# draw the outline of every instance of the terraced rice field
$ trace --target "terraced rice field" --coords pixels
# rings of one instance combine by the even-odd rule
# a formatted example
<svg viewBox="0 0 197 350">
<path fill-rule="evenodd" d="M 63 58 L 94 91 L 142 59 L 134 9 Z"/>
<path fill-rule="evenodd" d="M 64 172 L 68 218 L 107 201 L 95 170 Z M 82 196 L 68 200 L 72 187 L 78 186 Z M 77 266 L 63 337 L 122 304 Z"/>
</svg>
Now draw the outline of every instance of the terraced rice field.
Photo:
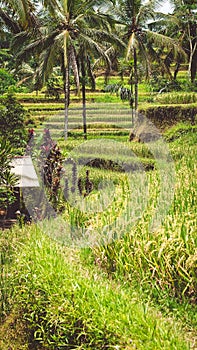
<svg viewBox="0 0 197 350">
<path fill-rule="evenodd" d="M 99 154 L 97 144 L 91 145 L 91 147 L 87 146 L 87 150 L 77 148 L 75 158 L 80 159 L 80 163 L 88 163 L 93 159 L 98 159 L 99 157 L 107 161 L 108 160 L 118 163 L 121 168 L 126 163 L 131 164 L 131 157 L 132 159 L 132 168 L 139 168 L 138 163 L 139 161 L 134 154 L 135 153 L 139 158 L 146 170 L 152 169 L 154 166 L 154 160 L 152 155 L 147 149 L 146 145 L 140 144 L 136 147 L 135 143 L 128 143 L 129 135 L 132 125 L 132 112 L 127 103 L 87 103 L 86 115 L 87 119 L 87 132 L 88 140 L 95 139 L 101 139 L 100 144 L 100 152 Z M 83 109 L 77 104 L 73 104 L 69 109 L 68 132 L 68 139 L 65 143 L 64 136 L 64 110 L 60 109 L 56 110 L 54 104 L 48 104 L 48 112 L 46 108 L 41 112 L 41 106 L 29 105 L 28 103 L 28 109 L 34 119 L 39 121 L 35 129 L 36 133 L 36 139 L 39 139 L 43 134 L 44 129 L 49 129 L 52 139 L 58 143 L 66 157 L 72 148 L 84 142 L 83 135 L 83 121 L 82 117 Z M 117 147 L 110 144 L 110 152 L 107 152 L 107 147 L 102 147 L 102 140 L 104 139 L 112 140 L 126 143 L 127 151 L 126 149 L 117 151 Z M 64 108 L 62 104 L 58 107 Z M 77 142 L 73 145 L 74 139 Z M 114 155 L 111 147 L 114 148 Z"/>
<path fill-rule="evenodd" d="M 87 127 L 89 135 L 97 135 L 95 134 L 104 135 L 117 134 L 124 135 L 128 135 L 130 130 L 132 126 L 132 113 L 130 109 L 127 104 L 98 104 L 88 104 L 86 109 L 87 119 Z M 41 124 L 36 127 L 37 133 L 42 132 L 44 128 L 48 128 L 50 131 L 53 138 L 62 138 L 64 134 L 64 109 L 63 105 L 54 106 L 54 104 L 48 104 L 48 111 L 45 106 L 33 105 L 25 104 L 25 106 L 33 116 L 34 119 L 41 120 L 45 120 Z M 78 105 L 74 105 L 69 108 L 69 114 L 68 129 L 70 133 L 73 132 L 77 135 L 77 133 L 81 133 L 83 130 L 82 115 L 83 111 L 82 108 L 77 106 Z"/>
</svg>

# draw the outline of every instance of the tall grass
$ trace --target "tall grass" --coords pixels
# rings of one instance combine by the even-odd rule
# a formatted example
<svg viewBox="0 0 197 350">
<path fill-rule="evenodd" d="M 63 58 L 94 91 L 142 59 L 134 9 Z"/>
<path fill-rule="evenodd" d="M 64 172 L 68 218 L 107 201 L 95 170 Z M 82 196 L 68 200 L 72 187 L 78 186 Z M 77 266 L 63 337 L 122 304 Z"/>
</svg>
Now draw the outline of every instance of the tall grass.
<svg viewBox="0 0 197 350">
<path fill-rule="evenodd" d="M 18 251 L 12 266 L 11 273 L 15 273 L 14 300 L 22 318 L 33 340 L 31 344 L 35 348 L 38 343 L 46 349 L 119 349 L 184 349 L 189 349 L 187 343 L 181 338 L 178 328 L 170 318 L 165 319 L 148 304 L 143 302 L 135 289 L 125 287 L 108 280 L 107 275 L 94 266 L 89 269 L 82 267 L 77 252 L 60 246 L 42 234 L 38 227 L 32 226 L 29 230 L 25 228 L 18 231 L 18 235 L 25 238 L 18 245 Z"/>
<path fill-rule="evenodd" d="M 158 94 L 155 98 L 155 102 L 159 102 L 162 104 L 185 104 L 196 103 L 197 101 L 197 94 L 195 93 L 175 92 L 171 92 L 173 93 Z"/>
<path fill-rule="evenodd" d="M 14 260 L 15 260 L 17 252 L 17 244 L 19 244 L 19 240 L 15 234 L 10 235 L 10 231 L 4 231 L 1 233 L 0 231 L 0 321 L 9 313 L 13 306 L 14 300 L 13 296 L 14 294 L 15 279 L 16 277 L 17 271 L 12 269 Z"/>
<path fill-rule="evenodd" d="M 68 248 L 52 239 L 61 235 L 62 227 L 57 225 L 55 221 L 51 222 L 52 238 L 43 233 L 41 225 L 34 225 L 1 232 L 1 252 L 0 309 L 2 319 L 12 310 L 16 310 L 29 334 L 29 346 L 35 349 L 41 344 L 44 349 L 88 349 L 156 349 L 190 349 L 190 345 L 182 339 L 190 336 L 183 333 L 182 325 L 192 329 L 190 342 L 195 343 L 197 320 L 196 316 L 197 274 L 197 209 L 195 201 L 197 193 L 197 170 L 196 133 L 194 127 L 180 125 L 165 136 L 169 140 L 173 140 L 170 145 L 171 151 L 176 163 L 176 178 L 174 198 L 168 213 L 163 220 L 162 225 L 154 231 L 149 229 L 160 191 L 160 180 L 157 170 L 146 174 L 142 179 L 141 190 L 148 184 L 148 197 L 144 192 L 144 207 L 138 199 L 138 189 L 133 175 L 132 183 L 133 207 L 125 214 L 129 217 L 134 215 L 135 219 L 134 225 L 125 225 L 123 213 L 130 193 L 126 174 L 98 169 L 90 169 L 90 176 L 95 185 L 94 190 L 87 199 L 93 205 L 99 195 L 98 184 L 103 180 L 113 181 L 115 187 L 114 196 L 107 194 L 111 200 L 109 204 L 97 213 L 80 210 L 81 208 L 68 202 L 62 217 L 72 228 L 88 230 L 93 233 L 104 233 L 114 238 L 89 250 L 85 249 L 81 250 Z M 127 146 L 139 156 L 146 157 L 150 162 L 152 155 L 146 146 L 134 143 Z M 81 140 L 72 140 L 72 142 L 66 141 L 64 145 L 66 154 L 81 144 Z M 181 317 L 178 323 L 171 316 L 163 317 L 158 310 L 158 304 L 160 310 L 177 314 Z M 124 225 L 114 225 L 118 217 L 122 218 Z M 84 166 L 79 176 L 84 176 L 86 168 Z M 81 254 L 85 263 L 81 261 Z"/>
<path fill-rule="evenodd" d="M 114 274 L 118 278 L 123 277 L 127 280 L 137 280 L 139 284 L 145 288 L 149 287 L 152 294 L 158 297 L 160 292 L 166 291 L 170 297 L 176 297 L 181 303 L 185 300 L 192 304 L 196 304 L 197 286 L 197 276 L 196 272 L 197 264 L 197 209 L 195 201 L 197 194 L 196 163 L 197 159 L 196 152 L 196 133 L 191 133 L 183 135 L 182 142 L 177 141 L 171 146 L 172 152 L 176 157 L 179 153 L 179 159 L 176 163 L 176 179 L 174 199 L 168 214 L 165 218 L 161 227 L 155 231 L 150 232 L 149 225 L 152 215 L 152 210 L 156 205 L 156 199 L 158 194 L 159 182 L 156 172 L 150 173 L 149 178 L 150 187 L 148 204 L 146 209 L 143 214 L 142 218 L 135 227 L 124 234 L 121 239 L 102 247 L 96 248 L 95 253 L 101 260 L 101 264 L 110 273 Z"/>
</svg>

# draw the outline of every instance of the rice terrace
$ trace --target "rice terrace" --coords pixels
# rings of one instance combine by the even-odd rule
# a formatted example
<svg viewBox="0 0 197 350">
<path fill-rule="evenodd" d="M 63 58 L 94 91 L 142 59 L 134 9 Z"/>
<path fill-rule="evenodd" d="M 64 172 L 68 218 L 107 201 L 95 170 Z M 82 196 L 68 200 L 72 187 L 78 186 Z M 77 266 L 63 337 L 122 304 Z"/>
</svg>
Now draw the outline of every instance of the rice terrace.
<svg viewBox="0 0 197 350">
<path fill-rule="evenodd" d="M 0 350 L 50 350 L 73 349 L 160 350 L 197 350 L 197 94 L 197 1 L 184 0 L 154 1 L 118 0 L 114 1 L 90 0 L 0 0 L 0 6 L 0 247 Z"/>
</svg>

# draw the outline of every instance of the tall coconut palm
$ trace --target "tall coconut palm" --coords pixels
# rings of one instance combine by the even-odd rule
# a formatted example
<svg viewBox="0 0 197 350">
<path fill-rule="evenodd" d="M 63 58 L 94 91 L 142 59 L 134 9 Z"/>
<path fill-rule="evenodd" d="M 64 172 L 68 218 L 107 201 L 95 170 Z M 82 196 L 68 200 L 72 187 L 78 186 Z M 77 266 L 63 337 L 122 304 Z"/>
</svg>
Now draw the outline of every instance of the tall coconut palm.
<svg viewBox="0 0 197 350">
<path fill-rule="evenodd" d="M 39 71 L 43 81 L 46 81 L 52 71 L 53 66 L 58 63 L 61 64 L 64 84 L 65 102 L 65 131 L 64 129 L 65 139 L 68 135 L 68 118 L 69 96 L 69 79 L 70 69 L 73 70 L 78 93 L 80 92 L 79 73 L 77 58 L 77 53 L 78 49 L 82 43 L 86 43 L 86 46 L 93 47 L 97 55 L 103 55 L 107 61 L 108 59 L 103 44 L 107 37 L 110 38 L 108 31 L 109 27 L 108 17 L 99 12 L 94 8 L 95 0 L 79 0 L 47 0 L 43 1 L 45 8 L 41 19 L 40 34 L 33 38 L 29 43 L 24 45 L 18 55 L 21 59 L 25 59 L 35 51 L 40 57 L 40 64 Z"/>
<path fill-rule="evenodd" d="M 90 79 L 92 88 L 94 87 L 93 69 L 95 60 L 99 55 L 99 59 L 103 59 L 109 72 L 111 69 L 111 65 L 110 48 L 112 44 L 115 45 L 119 44 L 119 46 L 124 47 L 124 43 L 122 41 L 111 29 L 113 28 L 113 20 L 109 27 L 107 32 L 102 32 L 99 30 L 94 31 L 95 40 L 93 41 L 91 37 L 87 40 L 87 37 L 85 40 L 81 40 L 79 44 L 78 51 L 77 60 L 79 64 L 79 67 L 81 75 L 82 92 L 83 110 L 83 120 L 84 138 L 86 139 L 87 126 L 86 125 L 86 82 L 88 78 Z M 102 41 L 102 52 L 98 51 L 96 43 Z"/>
<path fill-rule="evenodd" d="M 146 70 L 146 75 L 148 76 L 151 70 L 151 55 L 154 56 L 154 60 L 159 58 L 154 49 L 156 47 L 166 48 L 168 50 L 172 50 L 179 53 L 183 52 L 178 42 L 163 34 L 149 29 L 148 21 L 155 19 L 155 10 L 161 1 L 154 0 L 150 0 L 146 2 L 139 0 L 117 0 L 114 7 L 114 12 L 122 25 L 124 25 L 124 37 L 128 44 L 126 54 L 127 61 L 131 56 L 133 60 L 133 71 L 131 75 L 131 85 L 133 82 L 135 91 L 134 96 L 134 106 L 136 111 L 138 107 L 138 62 L 139 58 L 144 63 Z"/>
<path fill-rule="evenodd" d="M 188 59 L 188 76 L 190 77 L 191 83 L 194 83 L 196 77 L 197 71 L 197 3 L 191 0 L 170 0 L 173 7 L 173 11 L 172 15 L 166 17 L 166 23 L 165 21 L 166 28 L 166 32 L 170 34 L 173 38 L 177 38 L 180 42 L 184 51 L 186 52 Z"/>
</svg>

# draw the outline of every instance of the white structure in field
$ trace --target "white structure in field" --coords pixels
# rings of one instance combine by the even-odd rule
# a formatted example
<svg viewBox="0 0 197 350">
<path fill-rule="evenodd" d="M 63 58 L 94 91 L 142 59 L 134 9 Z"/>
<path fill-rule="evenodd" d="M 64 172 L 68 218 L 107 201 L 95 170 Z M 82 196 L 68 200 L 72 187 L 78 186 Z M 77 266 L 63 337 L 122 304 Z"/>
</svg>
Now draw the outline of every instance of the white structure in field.
<svg viewBox="0 0 197 350">
<path fill-rule="evenodd" d="M 39 183 L 38 179 L 32 160 L 30 156 L 22 156 L 20 157 L 14 157 L 11 163 L 12 168 L 11 172 L 18 176 L 19 180 L 15 187 L 39 187 Z"/>
</svg>

